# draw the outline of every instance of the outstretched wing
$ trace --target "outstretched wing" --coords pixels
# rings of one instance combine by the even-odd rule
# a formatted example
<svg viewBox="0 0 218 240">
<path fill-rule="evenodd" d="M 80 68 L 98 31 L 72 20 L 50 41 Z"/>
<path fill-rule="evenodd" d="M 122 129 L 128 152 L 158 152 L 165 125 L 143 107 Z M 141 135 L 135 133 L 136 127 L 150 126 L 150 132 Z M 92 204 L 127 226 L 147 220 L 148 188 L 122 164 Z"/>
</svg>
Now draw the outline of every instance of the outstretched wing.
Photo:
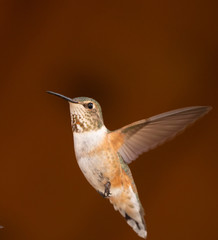
<svg viewBox="0 0 218 240">
<path fill-rule="evenodd" d="M 126 126 L 113 132 L 114 136 L 122 136 L 122 145 L 121 143 L 118 151 L 121 155 L 126 163 L 130 163 L 138 157 L 141 153 L 146 152 L 154 148 L 168 140 L 172 138 L 176 135 L 182 131 L 190 124 L 191 124 L 211 110 L 211 107 L 203 106 L 196 106 L 192 107 L 183 108 L 171 111 L 161 114 L 157 115 L 153 117 L 136 122 Z"/>
</svg>

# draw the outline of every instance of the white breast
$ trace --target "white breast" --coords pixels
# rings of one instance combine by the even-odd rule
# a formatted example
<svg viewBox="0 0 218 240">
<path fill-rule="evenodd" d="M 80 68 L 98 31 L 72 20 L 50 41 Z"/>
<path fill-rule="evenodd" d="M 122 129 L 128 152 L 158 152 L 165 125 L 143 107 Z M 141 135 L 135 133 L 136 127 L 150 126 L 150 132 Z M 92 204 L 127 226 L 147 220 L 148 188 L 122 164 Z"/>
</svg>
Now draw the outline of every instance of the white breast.
<svg viewBox="0 0 218 240">
<path fill-rule="evenodd" d="M 84 175 L 94 188 L 99 189 L 99 183 L 97 178 L 97 174 L 100 173 L 100 169 L 105 169 L 102 165 L 103 163 L 101 154 L 97 153 L 94 152 L 95 148 L 99 146 L 102 142 L 104 138 L 107 133 L 107 130 L 104 125 L 102 128 L 96 131 L 91 131 L 87 132 L 79 133 L 74 132 L 74 144 L 75 152 L 78 164 Z M 92 154 L 89 153 L 91 152 Z"/>
<path fill-rule="evenodd" d="M 105 126 L 102 126 L 99 130 L 93 131 L 91 131 L 80 133 L 73 132 L 74 140 L 74 144 L 75 152 L 77 160 L 79 160 L 79 158 L 85 155 L 94 150 L 94 148 L 98 147 L 98 146 L 103 140 L 107 133 L 107 130 Z"/>
</svg>

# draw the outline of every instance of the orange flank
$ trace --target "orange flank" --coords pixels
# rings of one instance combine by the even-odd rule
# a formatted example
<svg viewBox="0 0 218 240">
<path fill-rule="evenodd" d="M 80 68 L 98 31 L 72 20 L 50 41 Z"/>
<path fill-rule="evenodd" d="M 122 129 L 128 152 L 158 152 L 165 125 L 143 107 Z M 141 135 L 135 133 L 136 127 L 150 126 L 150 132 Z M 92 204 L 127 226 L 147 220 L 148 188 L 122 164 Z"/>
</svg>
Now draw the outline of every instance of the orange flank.
<svg viewBox="0 0 218 240">
<path fill-rule="evenodd" d="M 108 135 L 109 140 L 111 143 L 114 149 L 114 151 L 116 151 L 117 152 L 124 142 L 124 135 L 122 134 L 120 133 L 122 132 L 116 131 L 112 132 L 109 132 Z"/>
</svg>

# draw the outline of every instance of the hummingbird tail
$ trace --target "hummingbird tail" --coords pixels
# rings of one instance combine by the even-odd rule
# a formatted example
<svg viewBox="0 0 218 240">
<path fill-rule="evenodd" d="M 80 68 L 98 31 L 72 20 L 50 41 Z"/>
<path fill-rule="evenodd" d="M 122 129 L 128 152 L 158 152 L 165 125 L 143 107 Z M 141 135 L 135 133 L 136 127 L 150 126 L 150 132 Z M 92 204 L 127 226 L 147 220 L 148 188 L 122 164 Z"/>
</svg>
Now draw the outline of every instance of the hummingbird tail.
<svg viewBox="0 0 218 240">
<path fill-rule="evenodd" d="M 146 238 L 147 234 L 147 232 L 145 228 L 145 224 L 144 219 L 141 219 L 141 222 L 138 222 L 132 218 L 125 212 L 125 218 L 127 221 L 127 222 L 140 237 L 145 238 Z"/>
<path fill-rule="evenodd" d="M 126 220 L 127 222 L 132 228 L 140 237 L 145 238 L 147 237 L 146 224 L 145 226 L 144 215 L 144 211 L 142 206 L 139 200 L 136 195 L 132 190 L 130 187 L 130 191 L 126 192 L 124 192 L 119 196 L 110 197 L 110 201 L 113 205 L 115 210 L 118 210 L 121 214 Z"/>
</svg>

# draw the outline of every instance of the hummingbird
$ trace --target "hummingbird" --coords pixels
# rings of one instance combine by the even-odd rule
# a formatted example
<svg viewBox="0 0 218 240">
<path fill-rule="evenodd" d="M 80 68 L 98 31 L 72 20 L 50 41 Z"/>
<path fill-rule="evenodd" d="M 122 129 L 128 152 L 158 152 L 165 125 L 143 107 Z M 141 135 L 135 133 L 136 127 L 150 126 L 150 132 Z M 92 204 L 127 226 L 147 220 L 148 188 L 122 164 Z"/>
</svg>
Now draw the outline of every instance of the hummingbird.
<svg viewBox="0 0 218 240">
<path fill-rule="evenodd" d="M 146 238 L 147 234 L 146 225 L 144 219 L 144 212 L 132 174 L 128 164 L 137 159 L 139 155 L 150 150 L 171 139 L 179 133 L 183 131 L 185 128 L 210 111 L 212 107 L 204 106 L 195 106 L 178 109 L 160 114 L 155 116 L 132 123 L 117 130 L 111 131 L 106 128 L 104 124 L 102 112 L 100 104 L 95 100 L 91 98 L 85 97 L 70 98 L 55 92 L 47 91 L 47 93 L 55 95 L 68 101 L 70 110 L 71 123 L 74 141 L 75 156 L 78 164 L 85 177 L 94 189 L 113 204 L 115 210 L 118 210 L 135 232 L 142 238 Z"/>
</svg>

